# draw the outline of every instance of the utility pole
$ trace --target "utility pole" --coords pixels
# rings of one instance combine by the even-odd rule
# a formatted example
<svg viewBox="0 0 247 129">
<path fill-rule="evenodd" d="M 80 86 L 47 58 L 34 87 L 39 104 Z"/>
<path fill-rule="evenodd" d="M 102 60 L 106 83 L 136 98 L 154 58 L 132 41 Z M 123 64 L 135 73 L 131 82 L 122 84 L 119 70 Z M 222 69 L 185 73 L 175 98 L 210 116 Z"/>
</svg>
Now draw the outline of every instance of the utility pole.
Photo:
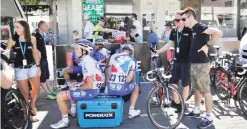
<svg viewBox="0 0 247 129">
<path fill-rule="evenodd" d="M 58 37 L 57 32 L 57 15 L 56 4 L 56 0 L 53 0 L 52 3 L 52 8 L 53 20 L 54 34 L 54 65 L 55 63 L 54 70 L 54 77 L 55 82 L 54 84 L 56 88 L 57 85 L 57 55 L 56 51 L 57 39 L 57 35 Z"/>
</svg>

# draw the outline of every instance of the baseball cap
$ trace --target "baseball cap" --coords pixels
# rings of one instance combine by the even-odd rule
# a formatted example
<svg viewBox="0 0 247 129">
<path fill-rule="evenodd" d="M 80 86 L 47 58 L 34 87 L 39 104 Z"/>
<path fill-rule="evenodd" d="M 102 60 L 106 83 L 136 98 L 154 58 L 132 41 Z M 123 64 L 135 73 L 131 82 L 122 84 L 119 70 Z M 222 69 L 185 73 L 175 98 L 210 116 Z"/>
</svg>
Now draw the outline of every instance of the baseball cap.
<svg viewBox="0 0 247 129">
<path fill-rule="evenodd" d="M 101 16 L 97 19 L 104 22 L 105 22 L 105 18 Z"/>
</svg>

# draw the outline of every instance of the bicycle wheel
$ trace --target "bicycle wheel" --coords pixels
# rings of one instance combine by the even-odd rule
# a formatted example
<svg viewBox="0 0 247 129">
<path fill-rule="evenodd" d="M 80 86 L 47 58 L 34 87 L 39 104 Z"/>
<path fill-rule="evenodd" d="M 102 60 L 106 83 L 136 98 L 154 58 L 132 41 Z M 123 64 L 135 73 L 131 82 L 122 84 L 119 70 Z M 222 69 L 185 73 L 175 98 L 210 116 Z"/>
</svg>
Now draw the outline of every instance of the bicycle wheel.
<svg viewBox="0 0 247 129">
<path fill-rule="evenodd" d="M 171 129 L 175 128 L 180 124 L 183 117 L 184 111 L 184 103 L 182 97 L 176 89 L 172 86 L 164 87 L 161 85 L 157 85 L 150 91 L 148 96 L 147 111 L 148 116 L 152 123 L 156 128 L 163 129 Z M 173 100 L 173 93 L 177 95 L 178 97 L 178 99 L 181 104 L 181 111 L 180 113 L 176 113 L 176 107 L 172 107 L 171 104 L 171 103 Z M 157 92 L 159 96 L 162 96 L 162 98 L 160 97 L 155 97 L 157 96 Z M 160 92 L 160 89 L 163 89 L 163 92 Z M 165 116 L 167 120 L 164 120 L 164 114 Z M 152 110 L 154 107 L 154 111 Z M 155 106 L 154 104 L 155 102 Z"/>
<path fill-rule="evenodd" d="M 27 129 L 29 125 L 29 107 L 24 99 L 21 94 L 17 90 L 13 89 L 12 89 L 6 94 L 5 98 L 4 107 L 5 113 L 4 111 L 7 121 L 7 123 L 8 129 Z"/>
<path fill-rule="evenodd" d="M 214 80 L 215 81 L 214 75 L 215 71 L 215 68 L 211 68 L 209 73 L 210 77 L 211 84 L 215 85 L 213 84 L 215 84 Z"/>
<path fill-rule="evenodd" d="M 214 81 L 213 85 L 215 90 L 215 92 L 219 99 L 224 100 L 228 99 L 231 96 L 229 90 L 229 80 L 230 80 L 228 75 L 226 71 L 223 69 L 225 68 L 219 67 L 215 69 L 214 74 Z"/>
<path fill-rule="evenodd" d="M 247 118 L 247 81 L 245 81 L 241 86 L 241 87 L 238 93 L 239 93 L 239 104 L 242 111 L 245 116 L 246 120 Z"/>
</svg>

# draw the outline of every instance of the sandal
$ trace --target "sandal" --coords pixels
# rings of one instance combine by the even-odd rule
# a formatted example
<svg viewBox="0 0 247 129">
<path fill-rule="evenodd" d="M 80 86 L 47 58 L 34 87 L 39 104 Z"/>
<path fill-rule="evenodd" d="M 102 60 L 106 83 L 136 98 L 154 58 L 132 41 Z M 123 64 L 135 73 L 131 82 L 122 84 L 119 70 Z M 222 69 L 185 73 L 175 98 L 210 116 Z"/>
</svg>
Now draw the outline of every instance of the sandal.
<svg viewBox="0 0 247 129">
<path fill-rule="evenodd" d="M 30 117 L 30 121 L 33 123 L 40 121 L 39 120 L 39 119 L 32 117 Z"/>
<path fill-rule="evenodd" d="M 32 116 L 36 116 L 37 114 L 37 109 L 35 107 L 35 112 L 34 114 L 34 110 L 30 108 L 31 109 L 30 112 L 31 117 Z"/>
</svg>

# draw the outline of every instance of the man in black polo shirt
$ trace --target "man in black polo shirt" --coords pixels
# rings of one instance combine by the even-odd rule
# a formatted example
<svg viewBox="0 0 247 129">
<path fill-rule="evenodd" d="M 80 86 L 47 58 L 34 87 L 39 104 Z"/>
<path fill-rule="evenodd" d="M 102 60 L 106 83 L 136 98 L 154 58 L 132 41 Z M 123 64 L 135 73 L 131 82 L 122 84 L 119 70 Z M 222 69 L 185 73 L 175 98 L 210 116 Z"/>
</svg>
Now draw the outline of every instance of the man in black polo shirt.
<svg viewBox="0 0 247 129">
<path fill-rule="evenodd" d="M 182 20 L 181 12 L 182 11 L 178 12 L 177 13 L 174 20 L 176 27 L 177 28 L 172 29 L 169 40 L 170 40 L 169 43 L 160 49 L 156 51 L 157 53 L 158 54 L 163 52 L 169 48 L 170 47 L 175 47 L 174 66 L 173 65 L 172 76 L 172 80 L 171 80 L 175 87 L 177 87 L 179 81 L 181 78 L 183 89 L 183 98 L 185 103 L 186 101 L 189 93 L 190 75 L 190 70 L 189 55 L 191 40 L 191 29 L 187 27 L 184 27 L 184 24 Z M 178 107 L 178 112 L 182 111 L 181 110 L 181 104 L 179 104 L 179 102 L 178 97 L 174 95 L 174 100 L 172 103 L 172 105 Z"/>
<path fill-rule="evenodd" d="M 190 49 L 191 74 L 191 79 L 193 88 L 195 91 L 195 104 L 194 109 L 191 113 L 184 115 L 187 117 L 200 117 L 200 106 L 201 100 L 203 95 L 205 99 L 206 111 L 206 116 L 198 126 L 198 128 L 206 128 L 212 125 L 213 121 L 211 116 L 212 108 L 212 97 L 210 87 L 210 80 L 209 76 L 210 66 L 209 62 L 208 53 L 209 46 L 210 46 L 214 43 L 222 36 L 222 32 L 216 29 L 210 28 L 202 24 L 198 23 L 196 19 L 196 15 L 195 11 L 191 8 L 186 8 L 182 14 L 182 19 L 184 22 L 185 26 L 186 26 L 192 29 L 192 41 Z"/>
<path fill-rule="evenodd" d="M 40 78 L 41 86 L 46 93 L 46 98 L 51 99 L 56 99 L 56 97 L 54 93 L 51 93 L 51 92 L 47 86 L 46 82 L 50 75 L 49 73 L 47 57 L 46 50 L 46 44 L 44 37 L 44 32 L 48 31 L 47 30 L 47 26 L 46 22 L 42 21 L 41 20 L 38 24 L 38 28 L 34 30 L 33 36 L 37 37 L 36 38 L 37 44 L 37 48 L 40 52 L 41 53 L 40 66 L 41 70 L 41 74 Z"/>
</svg>

